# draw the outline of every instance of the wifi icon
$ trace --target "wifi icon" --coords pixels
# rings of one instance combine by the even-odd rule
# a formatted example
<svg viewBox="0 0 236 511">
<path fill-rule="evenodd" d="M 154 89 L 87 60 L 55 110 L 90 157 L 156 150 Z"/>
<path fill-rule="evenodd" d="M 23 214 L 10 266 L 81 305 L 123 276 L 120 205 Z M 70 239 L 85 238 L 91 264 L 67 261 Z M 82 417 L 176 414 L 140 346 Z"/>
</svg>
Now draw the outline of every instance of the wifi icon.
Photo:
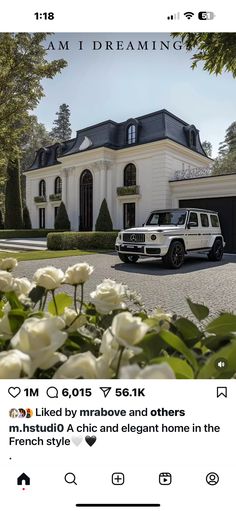
<svg viewBox="0 0 236 511">
<path fill-rule="evenodd" d="M 187 19 L 191 19 L 194 15 L 194 13 L 192 12 L 185 12 L 184 15 Z"/>
</svg>

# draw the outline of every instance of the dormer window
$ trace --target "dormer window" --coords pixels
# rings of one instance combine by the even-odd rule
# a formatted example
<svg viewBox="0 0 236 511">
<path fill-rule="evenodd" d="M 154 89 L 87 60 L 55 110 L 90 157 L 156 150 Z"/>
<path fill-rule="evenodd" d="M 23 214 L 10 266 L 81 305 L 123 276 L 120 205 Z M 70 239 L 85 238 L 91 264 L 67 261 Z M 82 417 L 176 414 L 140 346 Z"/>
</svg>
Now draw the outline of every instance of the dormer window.
<svg viewBox="0 0 236 511">
<path fill-rule="evenodd" d="M 194 130 L 191 130 L 190 135 L 190 146 L 194 147 L 195 149 L 196 147 L 196 134 Z"/>
<path fill-rule="evenodd" d="M 134 144 L 136 141 L 136 126 L 133 124 L 129 126 L 127 132 L 127 143 L 130 144 Z"/>
</svg>

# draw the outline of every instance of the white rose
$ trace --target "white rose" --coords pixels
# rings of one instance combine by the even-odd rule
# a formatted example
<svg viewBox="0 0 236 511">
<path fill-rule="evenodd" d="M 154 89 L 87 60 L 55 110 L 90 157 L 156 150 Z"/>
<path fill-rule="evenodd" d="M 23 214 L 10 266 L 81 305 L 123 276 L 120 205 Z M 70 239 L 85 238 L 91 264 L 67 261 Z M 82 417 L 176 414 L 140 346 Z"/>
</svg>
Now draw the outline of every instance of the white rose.
<svg viewBox="0 0 236 511">
<path fill-rule="evenodd" d="M 32 285 L 28 278 L 22 277 L 24 278 L 14 278 L 14 289 L 15 293 L 18 297 L 21 295 L 28 295 L 28 294 L 32 288 Z"/>
<path fill-rule="evenodd" d="M 174 379 L 175 375 L 172 369 L 168 364 L 169 363 L 164 362 L 164 363 L 150 365 L 142 369 L 136 364 L 130 365 L 125 367 L 121 367 L 120 372 L 120 379 Z"/>
<path fill-rule="evenodd" d="M 17 260 L 14 258 L 3 258 L 5 259 L 0 259 L 0 270 L 11 271 L 15 268 L 18 264 Z"/>
<path fill-rule="evenodd" d="M 31 361 L 29 356 L 17 350 L 10 350 L 6 351 L 0 352 L 0 379 L 11 379 L 20 378 L 23 374 L 29 376 L 31 370 L 30 365 L 31 367 Z"/>
<path fill-rule="evenodd" d="M 79 263 L 69 267 L 68 267 L 65 273 L 64 283 L 72 285 L 77 285 L 85 283 L 89 278 L 92 273 L 93 273 L 94 269 L 93 267 L 86 263 Z"/>
<path fill-rule="evenodd" d="M 102 339 L 99 352 L 107 362 L 108 365 L 115 371 L 117 367 L 118 362 L 120 353 L 119 352 L 119 348 L 120 346 L 116 339 L 108 328 L 104 333 Z M 126 365 L 129 363 L 129 359 L 134 356 L 134 354 L 131 347 L 131 349 L 126 349 L 122 356 L 121 360 L 120 365 Z"/>
<path fill-rule="evenodd" d="M 4 340 L 8 340 L 12 338 L 12 333 L 7 313 L 0 319 L 0 339 Z"/>
<path fill-rule="evenodd" d="M 115 316 L 112 322 L 111 328 L 111 332 L 119 344 L 124 347 L 132 349 L 136 353 L 140 352 L 140 348 L 134 347 L 134 345 L 138 344 L 142 339 L 148 330 L 149 326 L 143 322 L 141 318 L 133 316 L 130 312 L 122 312 Z"/>
<path fill-rule="evenodd" d="M 60 330 L 66 326 L 62 318 L 56 317 L 37 318 L 33 317 L 26 320 L 25 321 L 19 330 L 12 339 L 11 344 L 13 348 L 16 348 L 30 356 L 32 360 L 32 369 L 34 373 L 36 368 L 44 368 L 50 358 L 52 361 L 52 356 L 65 342 L 67 337 L 67 333 Z"/>
<path fill-rule="evenodd" d="M 53 378 L 58 379 L 65 379 L 72 378 L 76 379 L 80 378 L 91 379 L 107 378 L 110 377 L 109 369 L 103 357 L 96 358 L 90 351 L 87 352 L 70 356 L 66 362 L 55 372 Z"/>
<path fill-rule="evenodd" d="M 104 281 L 96 287 L 96 290 L 91 293 L 90 296 L 92 302 L 95 306 L 97 311 L 102 314 L 107 314 L 116 309 L 125 308 L 125 304 L 122 300 L 124 299 L 126 295 L 127 287 L 120 283 L 116 283 L 114 280 L 108 279 L 104 279 Z"/>
<path fill-rule="evenodd" d="M 48 266 L 48 267 L 41 268 L 36 271 L 33 277 L 33 281 L 39 286 L 43 287 L 47 290 L 54 290 L 59 287 L 62 283 L 64 276 L 64 275 L 63 271 L 52 266 Z"/>
<path fill-rule="evenodd" d="M 9 292 L 14 290 L 14 280 L 11 274 L 6 271 L 0 271 L 0 291 L 3 292 Z"/>
<path fill-rule="evenodd" d="M 78 317 L 78 315 L 75 310 L 69 308 L 65 308 L 64 311 L 63 316 L 62 316 L 64 321 L 65 321 L 66 326 L 70 328 L 67 329 L 68 332 L 72 332 L 77 330 L 77 329 L 81 327 L 87 322 L 86 317 L 86 316 L 82 314 Z M 76 319 L 75 319 L 76 317 L 78 318 Z M 73 325 L 72 323 L 73 321 Z"/>
</svg>

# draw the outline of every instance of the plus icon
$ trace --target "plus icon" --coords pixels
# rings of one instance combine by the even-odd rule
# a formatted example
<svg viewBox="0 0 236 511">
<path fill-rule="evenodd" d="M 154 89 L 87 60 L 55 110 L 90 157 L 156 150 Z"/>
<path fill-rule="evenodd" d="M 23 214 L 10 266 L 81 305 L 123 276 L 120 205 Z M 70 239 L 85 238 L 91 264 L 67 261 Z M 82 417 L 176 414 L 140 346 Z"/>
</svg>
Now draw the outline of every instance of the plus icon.
<svg viewBox="0 0 236 511">
<path fill-rule="evenodd" d="M 112 476 L 112 484 L 115 485 L 123 485 L 125 480 L 125 477 L 123 473 L 113 473 Z"/>
</svg>

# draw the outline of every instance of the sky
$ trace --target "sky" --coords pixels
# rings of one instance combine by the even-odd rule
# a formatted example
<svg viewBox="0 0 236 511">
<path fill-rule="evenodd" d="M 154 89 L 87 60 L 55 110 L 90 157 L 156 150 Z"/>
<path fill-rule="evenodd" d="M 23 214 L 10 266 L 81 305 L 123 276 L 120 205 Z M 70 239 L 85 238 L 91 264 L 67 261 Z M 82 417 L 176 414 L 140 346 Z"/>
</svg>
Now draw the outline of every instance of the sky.
<svg viewBox="0 0 236 511">
<path fill-rule="evenodd" d="M 68 103 L 71 113 L 72 138 L 76 135 L 76 131 L 108 119 L 120 122 L 165 108 L 188 123 L 193 124 L 200 130 L 201 141 L 208 140 L 213 144 L 213 157 L 217 156 L 219 143 L 223 141 L 227 127 L 236 120 L 236 105 L 235 80 L 229 72 L 218 76 L 211 75 L 199 65 L 195 70 L 191 69 L 191 52 L 173 49 L 173 40 L 169 33 L 111 34 L 80 34 L 57 34 L 49 36 L 45 44 L 48 60 L 63 58 L 68 62 L 68 66 L 52 79 L 42 81 L 45 94 L 35 112 L 39 120 L 50 131 L 60 104 Z M 138 50 L 138 41 L 147 42 L 147 50 Z M 69 50 L 58 49 L 61 40 L 64 44 L 68 41 Z M 161 40 L 170 46 L 170 50 L 161 49 Z M 106 41 L 111 41 L 110 49 L 106 49 Z"/>
</svg>

